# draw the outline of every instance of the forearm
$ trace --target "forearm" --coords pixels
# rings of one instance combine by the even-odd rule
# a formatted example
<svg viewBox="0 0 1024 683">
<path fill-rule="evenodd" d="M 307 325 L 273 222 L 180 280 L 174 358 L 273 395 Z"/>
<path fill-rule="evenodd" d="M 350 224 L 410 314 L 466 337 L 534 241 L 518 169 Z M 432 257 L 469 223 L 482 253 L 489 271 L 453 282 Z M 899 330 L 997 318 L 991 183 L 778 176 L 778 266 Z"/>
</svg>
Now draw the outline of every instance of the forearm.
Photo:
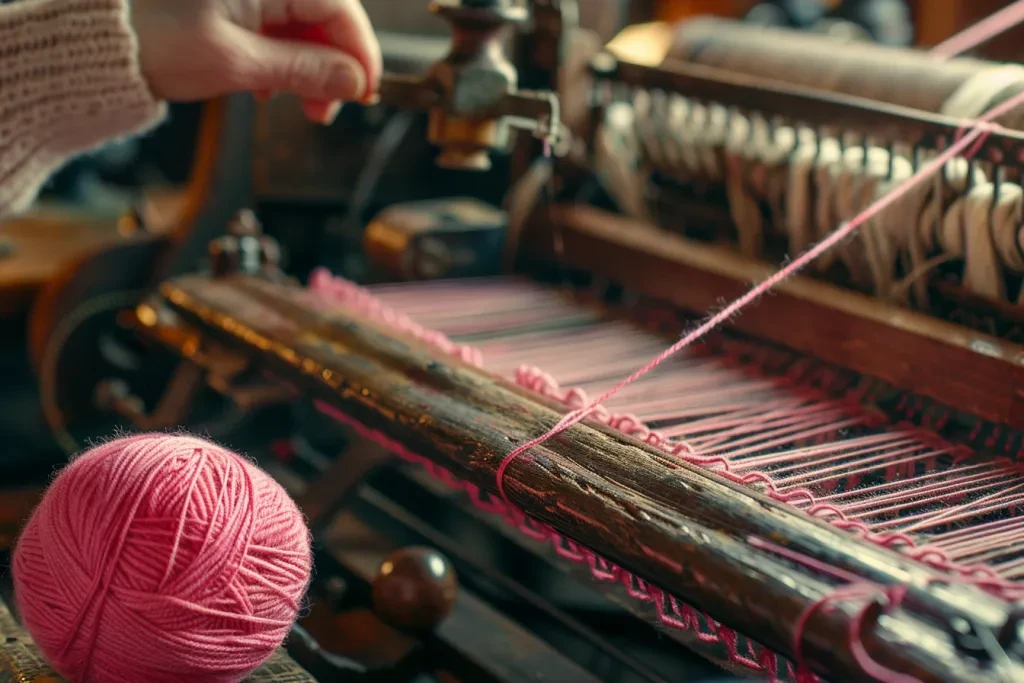
<svg viewBox="0 0 1024 683">
<path fill-rule="evenodd" d="M 137 42 L 129 26 L 127 0 L 18 0 L 12 4 L 0 5 L 0 217 L 23 209 L 32 201 L 47 178 L 70 158 L 97 147 L 114 138 L 140 133 L 156 125 L 164 116 L 165 106 L 153 98 L 139 69 Z"/>
</svg>

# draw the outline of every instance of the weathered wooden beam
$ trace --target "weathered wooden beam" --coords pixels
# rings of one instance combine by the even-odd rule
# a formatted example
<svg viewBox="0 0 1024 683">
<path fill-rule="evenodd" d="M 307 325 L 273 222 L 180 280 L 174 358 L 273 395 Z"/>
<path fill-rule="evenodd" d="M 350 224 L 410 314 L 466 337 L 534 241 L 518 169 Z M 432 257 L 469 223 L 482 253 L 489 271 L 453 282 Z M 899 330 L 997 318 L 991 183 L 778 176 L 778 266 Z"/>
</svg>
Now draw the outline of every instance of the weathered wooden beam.
<svg viewBox="0 0 1024 683">
<path fill-rule="evenodd" d="M 728 321 L 728 326 L 756 338 L 777 343 L 835 365 L 883 380 L 890 384 L 992 422 L 1024 429 L 1024 347 L 912 310 L 892 305 L 862 294 L 799 275 L 777 286 L 773 292 Z M 540 225 L 533 227 L 525 247 L 535 255 L 550 251 L 551 231 L 561 236 L 562 246 L 558 259 L 563 265 L 605 277 L 631 290 L 700 315 L 738 297 L 774 272 L 774 267 L 744 257 L 727 248 L 697 242 L 645 223 L 575 203 L 550 206 Z"/>
<path fill-rule="evenodd" d="M 792 656 L 797 622 L 806 609 L 834 589 L 831 580 L 748 543 L 751 536 L 767 539 L 883 585 L 914 583 L 927 586 L 936 573 L 899 554 L 864 542 L 791 508 L 694 466 L 674 460 L 658 450 L 595 424 L 577 425 L 510 465 L 505 483 L 511 502 L 536 518 L 782 654 Z M 554 406 L 524 389 L 487 374 L 350 312 L 337 310 L 300 288 L 238 276 L 219 280 L 196 276 L 165 283 L 161 292 L 172 308 L 206 334 L 249 356 L 262 367 L 345 412 L 354 419 L 486 490 L 495 491 L 498 464 L 513 447 L 547 430 L 562 416 Z M 876 660 L 926 681 L 971 681 L 980 676 L 973 661 L 956 650 L 951 638 L 937 625 L 903 610 L 888 616 L 864 639 Z M 848 631 L 856 605 L 814 612 L 805 631 L 804 655 L 817 671 L 841 680 L 870 680 L 850 652 Z M 972 622 L 996 627 L 1006 620 L 1007 605 L 977 588 L 937 584 L 928 589 L 926 599 L 943 617 L 969 616 Z"/>
</svg>

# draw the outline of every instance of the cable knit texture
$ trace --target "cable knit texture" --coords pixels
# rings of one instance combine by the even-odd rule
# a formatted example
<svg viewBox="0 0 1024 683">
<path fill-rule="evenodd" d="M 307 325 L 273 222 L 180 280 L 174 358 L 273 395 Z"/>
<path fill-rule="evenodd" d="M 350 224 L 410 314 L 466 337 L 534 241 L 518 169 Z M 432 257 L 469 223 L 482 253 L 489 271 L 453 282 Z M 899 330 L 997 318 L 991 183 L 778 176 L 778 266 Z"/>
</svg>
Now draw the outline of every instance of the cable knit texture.
<svg viewBox="0 0 1024 683">
<path fill-rule="evenodd" d="M 136 39 L 129 25 L 127 0 L 21 0 L 0 6 L 0 216 L 23 210 L 30 204 L 50 175 L 72 157 L 95 148 L 114 138 L 140 133 L 155 126 L 164 117 L 166 106 L 153 98 L 140 71 Z"/>
</svg>

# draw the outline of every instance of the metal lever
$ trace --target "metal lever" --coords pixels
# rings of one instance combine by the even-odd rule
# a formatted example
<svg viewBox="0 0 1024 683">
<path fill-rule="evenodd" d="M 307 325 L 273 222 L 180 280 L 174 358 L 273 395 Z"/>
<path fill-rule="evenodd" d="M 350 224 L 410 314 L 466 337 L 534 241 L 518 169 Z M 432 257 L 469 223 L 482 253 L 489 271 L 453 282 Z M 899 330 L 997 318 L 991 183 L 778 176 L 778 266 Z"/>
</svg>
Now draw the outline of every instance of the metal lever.
<svg viewBox="0 0 1024 683">
<path fill-rule="evenodd" d="M 510 127 L 528 130 L 554 146 L 562 132 L 558 99 L 554 93 L 518 90 L 518 72 L 505 53 L 501 42 L 504 30 L 510 26 L 524 24 L 530 16 L 525 8 L 511 5 L 511 0 L 434 0 L 429 9 L 451 23 L 452 43 L 449 55 L 420 77 L 383 76 L 380 88 L 380 101 L 399 108 L 423 110 L 429 112 L 428 141 L 442 149 L 436 162 L 440 167 L 467 170 L 488 170 L 491 166 L 489 151 L 506 146 Z"/>
</svg>

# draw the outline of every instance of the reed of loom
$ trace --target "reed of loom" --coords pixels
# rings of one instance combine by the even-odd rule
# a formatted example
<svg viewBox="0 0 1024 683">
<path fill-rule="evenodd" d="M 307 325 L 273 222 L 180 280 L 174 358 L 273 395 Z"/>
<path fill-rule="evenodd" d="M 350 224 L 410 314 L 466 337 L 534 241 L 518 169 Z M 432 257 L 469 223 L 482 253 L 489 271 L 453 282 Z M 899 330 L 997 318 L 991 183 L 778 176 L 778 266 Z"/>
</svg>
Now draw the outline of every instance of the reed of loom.
<svg viewBox="0 0 1024 683">
<path fill-rule="evenodd" d="M 528 514 L 702 610 L 781 653 L 791 655 L 796 622 L 808 607 L 834 589 L 834 581 L 750 544 L 749 537 L 765 538 L 882 585 L 910 583 L 924 586 L 941 575 L 898 554 L 858 540 L 790 508 L 701 469 L 672 461 L 665 453 L 609 429 L 589 424 L 576 426 L 510 466 L 505 482 L 510 501 Z M 482 489 L 494 492 L 496 468 L 510 449 L 550 427 L 561 416 L 556 405 L 350 312 L 317 305 L 306 290 L 243 276 L 215 280 L 192 276 L 168 283 L 161 289 L 168 305 L 191 325 L 193 332 L 178 336 L 196 357 L 196 348 L 217 340 L 242 353 L 258 367 L 266 369 L 410 451 L 426 457 Z M 888 616 L 867 639 L 875 659 L 926 681 L 978 680 L 984 673 L 958 649 L 945 625 L 962 619 L 1000 631 L 1011 621 L 1011 606 L 975 587 L 937 582 L 915 595 L 920 612 L 905 609 Z M 840 680 L 870 680 L 843 647 L 855 608 L 843 607 L 813 613 L 805 633 L 804 656 L 819 673 Z"/>
</svg>

